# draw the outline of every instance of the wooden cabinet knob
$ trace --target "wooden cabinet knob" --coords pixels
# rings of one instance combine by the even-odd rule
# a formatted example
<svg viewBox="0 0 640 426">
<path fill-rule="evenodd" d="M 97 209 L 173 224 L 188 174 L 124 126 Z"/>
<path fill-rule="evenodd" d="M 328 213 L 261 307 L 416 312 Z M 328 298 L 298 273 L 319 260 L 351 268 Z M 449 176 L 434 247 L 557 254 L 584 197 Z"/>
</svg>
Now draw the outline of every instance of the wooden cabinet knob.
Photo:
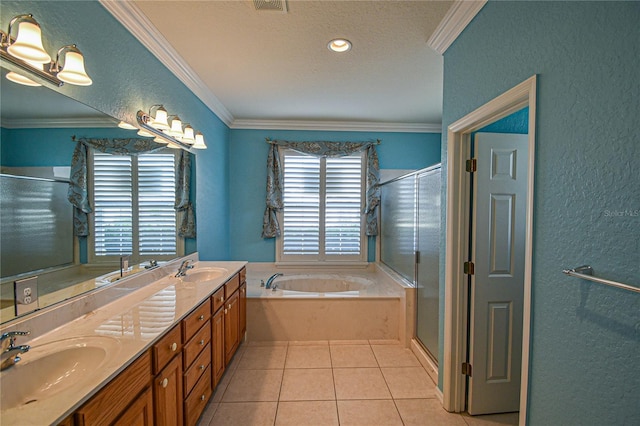
<svg viewBox="0 0 640 426">
<path fill-rule="evenodd" d="M 164 378 L 162 382 L 162 387 L 165 388 L 168 386 L 169 380 L 166 378 Z"/>
<path fill-rule="evenodd" d="M 176 351 L 178 346 L 175 342 L 171 344 L 170 348 L 172 352 L 175 352 Z"/>
</svg>

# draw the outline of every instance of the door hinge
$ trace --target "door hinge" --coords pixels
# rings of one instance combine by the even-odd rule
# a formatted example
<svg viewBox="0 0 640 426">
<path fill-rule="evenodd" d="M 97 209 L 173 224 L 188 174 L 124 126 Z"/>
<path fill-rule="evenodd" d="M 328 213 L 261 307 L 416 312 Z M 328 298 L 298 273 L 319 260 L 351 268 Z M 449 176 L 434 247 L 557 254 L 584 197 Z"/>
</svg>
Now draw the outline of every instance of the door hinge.
<svg viewBox="0 0 640 426">
<path fill-rule="evenodd" d="M 421 257 L 420 251 L 416 251 L 415 254 L 415 263 L 418 264 L 420 263 L 420 255 Z"/>
<path fill-rule="evenodd" d="M 474 158 L 466 160 L 466 172 L 468 172 L 472 173 L 477 171 L 477 160 Z"/>
<path fill-rule="evenodd" d="M 470 275 L 474 275 L 475 269 L 474 263 L 469 261 L 465 262 L 464 263 L 464 274 Z"/>
<path fill-rule="evenodd" d="M 471 377 L 472 375 L 472 365 L 468 363 L 462 363 L 462 374 Z"/>
</svg>

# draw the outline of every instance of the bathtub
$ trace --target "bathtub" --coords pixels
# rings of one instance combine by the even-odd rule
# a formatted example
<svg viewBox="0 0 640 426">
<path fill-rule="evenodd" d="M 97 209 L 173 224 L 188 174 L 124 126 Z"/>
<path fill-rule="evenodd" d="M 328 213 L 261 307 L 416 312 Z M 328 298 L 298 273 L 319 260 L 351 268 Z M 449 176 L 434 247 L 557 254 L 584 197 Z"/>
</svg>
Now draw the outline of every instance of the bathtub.
<svg viewBox="0 0 640 426">
<path fill-rule="evenodd" d="M 365 340 L 392 340 L 405 342 L 414 322 L 407 319 L 408 305 L 414 302 L 412 288 L 399 281 L 374 264 L 362 269 L 331 270 L 331 274 L 321 270 L 294 270 L 277 268 L 272 264 L 248 263 L 247 268 L 247 342 L 270 341 Z M 261 281 L 265 281 L 276 272 L 281 273 L 272 283 L 276 290 L 261 287 Z"/>
</svg>

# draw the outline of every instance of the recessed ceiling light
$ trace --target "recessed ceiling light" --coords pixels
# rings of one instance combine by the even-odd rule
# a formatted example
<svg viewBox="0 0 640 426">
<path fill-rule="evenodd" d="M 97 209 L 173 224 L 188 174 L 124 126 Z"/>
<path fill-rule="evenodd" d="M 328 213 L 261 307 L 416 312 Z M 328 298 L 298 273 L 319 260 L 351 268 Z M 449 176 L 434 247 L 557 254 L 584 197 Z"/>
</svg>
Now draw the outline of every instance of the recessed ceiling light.
<svg viewBox="0 0 640 426">
<path fill-rule="evenodd" d="M 332 51 L 341 53 L 342 52 L 346 52 L 350 50 L 352 46 L 350 41 L 349 41 L 345 39 L 335 39 L 330 41 L 328 45 L 328 49 Z"/>
</svg>

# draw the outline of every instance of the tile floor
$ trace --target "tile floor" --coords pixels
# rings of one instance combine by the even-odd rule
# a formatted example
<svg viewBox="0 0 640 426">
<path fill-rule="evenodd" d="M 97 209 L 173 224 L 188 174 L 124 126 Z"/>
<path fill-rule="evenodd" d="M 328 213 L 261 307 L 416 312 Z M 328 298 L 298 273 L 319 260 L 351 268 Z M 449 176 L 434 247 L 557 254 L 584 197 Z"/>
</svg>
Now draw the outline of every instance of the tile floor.
<svg viewBox="0 0 640 426">
<path fill-rule="evenodd" d="M 288 342 L 246 343 L 241 346 L 230 364 L 200 420 L 199 426 L 276 426 L 293 425 L 297 426 L 352 425 L 380 426 L 385 425 L 449 425 L 470 426 L 517 425 L 518 413 L 491 416 L 471 417 L 464 414 L 453 414 L 445 411 L 437 398 L 435 385 L 410 350 L 402 347 L 396 341 L 321 341 L 317 342 Z"/>
</svg>

